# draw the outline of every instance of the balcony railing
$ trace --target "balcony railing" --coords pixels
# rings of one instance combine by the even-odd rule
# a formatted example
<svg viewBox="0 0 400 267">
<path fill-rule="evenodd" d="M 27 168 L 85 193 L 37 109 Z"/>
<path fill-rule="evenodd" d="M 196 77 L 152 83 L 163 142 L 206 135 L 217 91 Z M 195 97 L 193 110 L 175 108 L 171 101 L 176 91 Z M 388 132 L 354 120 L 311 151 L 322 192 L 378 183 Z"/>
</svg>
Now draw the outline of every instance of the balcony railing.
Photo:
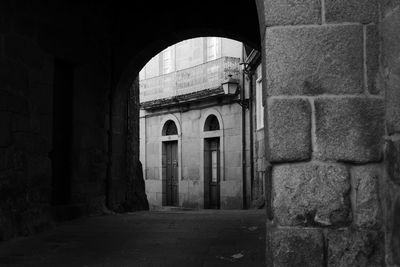
<svg viewBox="0 0 400 267">
<path fill-rule="evenodd" d="M 164 98 L 187 94 L 206 89 L 215 88 L 221 86 L 221 83 L 227 79 L 230 74 L 232 78 L 239 79 L 240 73 L 239 58 L 227 57 L 223 57 L 200 65 L 148 79 L 142 80 L 140 82 L 140 102 L 144 102 Z"/>
</svg>

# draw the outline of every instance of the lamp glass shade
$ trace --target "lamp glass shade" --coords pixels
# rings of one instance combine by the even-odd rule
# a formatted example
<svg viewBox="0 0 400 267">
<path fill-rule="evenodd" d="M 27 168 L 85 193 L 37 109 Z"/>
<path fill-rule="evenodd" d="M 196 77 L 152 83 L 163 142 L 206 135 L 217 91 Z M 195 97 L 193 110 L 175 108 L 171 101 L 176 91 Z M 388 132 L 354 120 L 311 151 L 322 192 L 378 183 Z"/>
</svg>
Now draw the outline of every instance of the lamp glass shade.
<svg viewBox="0 0 400 267">
<path fill-rule="evenodd" d="M 225 94 L 236 94 L 236 93 L 238 86 L 238 82 L 235 80 L 231 78 L 229 79 L 223 83 L 222 82 L 222 87 L 224 91 Z"/>
</svg>

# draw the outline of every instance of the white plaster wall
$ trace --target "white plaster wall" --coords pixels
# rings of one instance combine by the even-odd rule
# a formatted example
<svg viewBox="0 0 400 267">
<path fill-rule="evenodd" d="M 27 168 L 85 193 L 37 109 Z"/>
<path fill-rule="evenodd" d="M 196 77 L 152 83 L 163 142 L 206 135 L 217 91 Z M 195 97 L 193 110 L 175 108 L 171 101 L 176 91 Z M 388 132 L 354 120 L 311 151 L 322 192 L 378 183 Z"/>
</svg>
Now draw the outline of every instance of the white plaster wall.
<svg viewBox="0 0 400 267">
<path fill-rule="evenodd" d="M 219 131 L 221 145 L 221 165 L 222 171 L 220 187 L 221 205 L 221 209 L 242 209 L 242 157 L 241 153 L 242 149 L 241 128 L 241 107 L 237 104 L 230 104 L 222 106 L 215 106 L 211 108 L 199 109 L 193 109 L 186 112 L 161 115 L 153 117 L 147 117 L 146 122 L 141 124 L 145 126 L 145 131 L 140 132 L 147 135 L 146 144 L 141 144 L 141 148 L 145 147 L 146 185 L 146 192 L 151 206 L 162 206 L 162 179 L 161 156 L 161 143 L 167 137 L 161 137 L 162 124 L 172 115 L 179 121 L 180 127 L 178 157 L 180 157 L 180 163 L 178 167 L 180 171 L 179 182 L 179 205 L 184 207 L 197 208 L 204 208 L 204 185 L 203 168 L 204 147 L 203 143 L 205 137 L 211 137 L 209 133 L 203 133 L 204 123 L 207 116 L 215 111 L 223 122 L 219 124 L 224 128 Z"/>
</svg>

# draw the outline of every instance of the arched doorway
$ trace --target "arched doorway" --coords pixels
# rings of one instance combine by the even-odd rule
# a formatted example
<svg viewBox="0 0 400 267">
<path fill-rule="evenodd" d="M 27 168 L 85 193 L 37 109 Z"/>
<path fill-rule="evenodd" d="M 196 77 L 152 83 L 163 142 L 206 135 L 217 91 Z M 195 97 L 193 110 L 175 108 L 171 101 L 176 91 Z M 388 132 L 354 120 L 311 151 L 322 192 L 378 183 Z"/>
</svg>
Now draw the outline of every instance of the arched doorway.
<svg viewBox="0 0 400 267">
<path fill-rule="evenodd" d="M 269 241 L 267 259 L 269 264 L 283 265 L 288 262 L 313 266 L 323 265 L 327 260 L 339 266 L 343 257 L 331 256 L 336 252 L 346 254 L 349 249 L 346 236 L 372 241 L 367 246 L 379 248 L 381 231 L 371 240 L 365 237 L 364 226 L 353 214 L 364 213 L 360 206 L 350 200 L 350 195 L 365 195 L 353 183 L 359 172 L 368 173 L 367 177 L 376 177 L 375 173 L 382 175 L 378 166 L 369 168 L 370 163 L 381 165 L 382 153 L 382 137 L 384 133 L 384 104 L 382 94 L 376 92 L 374 82 L 377 75 L 376 70 L 378 50 L 375 25 L 378 21 L 376 1 L 354 5 L 337 5 L 330 1 L 312 1 L 301 3 L 288 3 L 281 1 L 256 1 L 260 23 L 258 28 L 261 36 L 263 80 L 263 102 L 265 109 L 264 124 L 265 152 L 269 163 L 260 166 L 266 171 L 266 196 L 267 222 Z M 294 254 L 286 253 L 281 247 L 297 248 L 292 240 L 301 240 L 301 247 L 305 249 Z M 364 261 L 383 261 L 376 253 Z M 325 229 L 336 229 L 343 226 L 344 231 L 325 231 Z M 316 177 L 313 183 L 304 182 L 310 177 Z M 310 250 L 319 257 L 308 258 Z M 330 179 L 340 179 L 340 183 L 329 183 Z M 227 36 L 233 32 L 227 29 L 222 35 Z M 377 231 L 375 227 L 367 226 L 369 231 Z M 318 196 L 309 192 L 326 192 Z M 144 57 L 137 56 L 135 65 Z M 379 207 L 377 196 L 374 203 Z M 193 29 L 185 32 L 197 32 Z M 376 189 L 375 196 L 380 194 Z M 328 192 L 336 192 L 332 196 Z"/>
<path fill-rule="evenodd" d="M 207 118 L 204 124 L 203 131 L 207 134 L 208 138 L 204 138 L 204 208 L 219 209 L 220 207 L 220 195 L 221 173 L 221 153 L 220 146 L 221 140 L 220 125 L 218 120 L 216 116 L 211 114 Z"/>
<path fill-rule="evenodd" d="M 178 163 L 178 132 L 176 124 L 173 120 L 168 120 L 164 125 L 162 131 L 162 136 L 167 138 L 169 140 L 162 141 L 162 181 L 163 203 L 164 206 L 179 206 L 179 186 Z"/>
</svg>

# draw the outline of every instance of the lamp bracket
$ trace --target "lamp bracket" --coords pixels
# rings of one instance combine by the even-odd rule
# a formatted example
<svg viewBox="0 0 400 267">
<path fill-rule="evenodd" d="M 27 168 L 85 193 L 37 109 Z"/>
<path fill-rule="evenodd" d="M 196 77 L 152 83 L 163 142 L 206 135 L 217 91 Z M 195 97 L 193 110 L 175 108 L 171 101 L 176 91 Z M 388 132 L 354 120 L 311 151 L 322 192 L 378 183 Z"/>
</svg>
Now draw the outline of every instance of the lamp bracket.
<svg viewBox="0 0 400 267">
<path fill-rule="evenodd" d="M 237 103 L 242 107 L 246 109 L 249 109 L 249 99 L 246 99 L 242 100 L 238 100 L 238 101 Z"/>
</svg>

